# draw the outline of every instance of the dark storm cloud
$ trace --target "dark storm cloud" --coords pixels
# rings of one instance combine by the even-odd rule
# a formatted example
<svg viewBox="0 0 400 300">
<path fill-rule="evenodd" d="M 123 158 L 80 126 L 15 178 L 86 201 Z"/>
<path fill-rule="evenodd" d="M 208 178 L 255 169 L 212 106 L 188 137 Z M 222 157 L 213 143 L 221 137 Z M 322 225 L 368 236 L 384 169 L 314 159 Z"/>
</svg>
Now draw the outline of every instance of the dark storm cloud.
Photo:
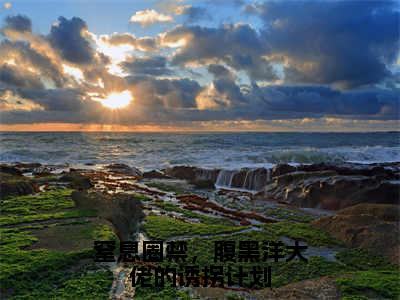
<svg viewBox="0 0 400 300">
<path fill-rule="evenodd" d="M 9 29 L 21 32 L 31 32 L 32 28 L 31 20 L 27 17 L 22 15 L 17 15 L 13 16 L 7 16 L 5 20 L 4 30 L 5 29 Z"/>
<path fill-rule="evenodd" d="M 43 89 L 44 87 L 42 83 L 39 78 L 35 75 L 31 73 L 25 72 L 20 72 L 18 69 L 8 65 L 0 66 L 0 81 L 6 85 L 18 87 L 35 88 L 39 89 Z"/>
<path fill-rule="evenodd" d="M 235 82 L 235 74 L 228 69 L 222 65 L 212 64 L 208 66 L 208 71 L 212 74 L 214 78 L 213 82 L 213 86 L 217 94 L 213 96 L 213 101 L 220 105 L 225 106 L 228 104 L 221 102 L 218 98 L 222 96 L 227 99 L 229 99 L 229 105 L 238 105 L 243 104 L 246 100 L 239 87 Z"/>
<path fill-rule="evenodd" d="M 182 39 L 187 40 L 186 44 L 175 55 L 172 60 L 172 63 L 182 65 L 186 63 L 195 62 L 205 63 L 217 60 L 222 61 L 236 69 L 246 71 L 251 78 L 255 80 L 272 80 L 277 78 L 270 64 L 261 57 L 266 51 L 266 45 L 264 41 L 260 40 L 258 34 L 251 26 L 244 24 L 237 25 L 228 25 L 218 28 L 209 28 L 197 26 L 180 26 L 168 32 L 163 40 L 167 43 L 170 42 L 177 42 Z"/>
<path fill-rule="evenodd" d="M 18 42 L 12 42 L 8 40 L 3 40 L 0 44 L 0 62 L 9 59 L 15 59 L 16 63 L 18 63 L 19 72 L 18 73 L 22 78 L 28 76 L 31 72 L 25 68 L 32 67 L 42 78 L 51 80 L 54 82 L 55 86 L 60 87 L 64 84 L 65 80 L 60 69 L 61 66 L 57 65 L 48 57 L 32 48 L 28 42 L 16 41 Z M 18 75 L 15 72 L 14 76 Z M 25 75 L 25 70 L 27 73 Z"/>
<path fill-rule="evenodd" d="M 185 6 L 180 13 L 181 15 L 185 15 L 187 19 L 186 21 L 187 23 L 191 23 L 202 20 L 207 19 L 205 20 L 210 20 L 212 19 L 211 15 L 206 8 L 202 7 L 192 6 Z"/>
<path fill-rule="evenodd" d="M 224 66 L 222 65 L 214 64 L 212 64 L 208 66 L 208 70 L 215 78 L 220 79 L 227 79 L 234 80 L 235 77 L 233 73 Z"/>
<path fill-rule="evenodd" d="M 126 71 L 133 75 L 154 75 L 152 76 L 168 75 L 173 72 L 167 67 L 167 61 L 165 57 L 161 56 L 155 56 L 153 57 L 148 57 L 140 58 L 136 57 L 124 62 L 121 64 L 125 71 Z"/>
<path fill-rule="evenodd" d="M 288 2 L 266 2 L 262 5 L 257 5 L 257 11 L 264 22 L 265 26 L 261 33 L 262 38 L 267 42 L 271 53 L 284 56 L 290 61 L 285 71 L 286 80 L 290 82 L 328 84 L 337 84 L 345 88 L 378 83 L 391 74 L 388 65 L 393 64 L 397 57 L 399 46 L 399 11 L 394 1 L 318 1 L 308 2 L 300 1 L 292 1 Z"/>
<path fill-rule="evenodd" d="M 340 116 L 344 117 L 351 116 L 362 119 L 373 118 L 393 120 L 399 119 L 399 115 L 400 101 L 398 97 L 398 91 L 379 89 L 371 89 L 348 92 L 337 91 L 327 87 L 319 86 L 272 86 L 268 87 L 253 87 L 253 91 L 249 96 L 257 100 L 259 106 L 264 108 L 258 112 L 262 114 L 270 112 L 285 112 L 289 115 L 294 112 L 301 113 L 303 117 L 314 117 L 330 115 Z"/>
<path fill-rule="evenodd" d="M 45 110 L 52 111 L 62 111 L 75 112 L 81 110 L 83 107 L 83 100 L 84 94 L 80 90 L 74 89 L 49 89 L 45 90 L 33 89 L 20 89 L 18 91 L 21 97 L 29 99 L 45 108 Z"/>
<path fill-rule="evenodd" d="M 177 79 L 158 79 L 148 76 L 130 76 L 126 79 L 133 89 L 135 97 L 135 102 L 141 105 L 149 107 L 151 109 L 157 109 L 161 107 L 170 108 L 196 108 L 196 103 L 195 99 L 202 87 L 195 81 L 187 78 Z"/>
<path fill-rule="evenodd" d="M 83 36 L 83 31 L 88 29 L 86 24 L 81 18 L 74 17 L 69 20 L 63 17 L 59 17 L 57 23 L 52 26 L 48 38 L 52 46 L 60 51 L 61 55 L 64 59 L 73 63 L 82 64 L 88 64 L 93 62 L 94 51 L 91 46 L 89 40 Z"/>
</svg>

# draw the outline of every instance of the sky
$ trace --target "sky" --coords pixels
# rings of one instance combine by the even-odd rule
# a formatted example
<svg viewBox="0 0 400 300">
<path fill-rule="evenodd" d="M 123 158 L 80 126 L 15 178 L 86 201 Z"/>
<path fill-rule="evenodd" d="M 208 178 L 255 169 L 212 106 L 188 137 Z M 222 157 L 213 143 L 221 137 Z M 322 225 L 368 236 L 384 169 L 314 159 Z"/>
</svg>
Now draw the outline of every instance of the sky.
<svg viewBox="0 0 400 300">
<path fill-rule="evenodd" d="M 400 34 L 400 2 L 382 1 L 329 1 L 196 0 L 96 1 L 92 0 L 46 1 L 20 0 L 0 1 L 0 130 L 31 131 L 113 131 L 386 131 L 399 129 L 400 105 Z"/>
</svg>

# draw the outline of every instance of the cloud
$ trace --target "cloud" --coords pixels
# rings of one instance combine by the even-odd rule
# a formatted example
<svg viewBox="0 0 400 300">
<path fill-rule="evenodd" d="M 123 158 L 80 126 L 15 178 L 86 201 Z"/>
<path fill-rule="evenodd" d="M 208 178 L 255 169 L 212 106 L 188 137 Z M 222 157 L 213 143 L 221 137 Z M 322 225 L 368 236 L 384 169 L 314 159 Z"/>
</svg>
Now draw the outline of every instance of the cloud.
<svg viewBox="0 0 400 300">
<path fill-rule="evenodd" d="M 286 82 L 293 83 L 333 84 L 343 88 L 350 88 L 378 83 L 392 75 L 389 66 L 397 59 L 399 44 L 399 12 L 394 1 L 373 1 L 363 2 L 359 1 L 301 2 L 267 2 L 257 6 L 256 12 L 263 21 L 265 26 L 261 31 L 261 35 L 268 45 L 270 60 L 283 63 Z"/>
<path fill-rule="evenodd" d="M 135 23 L 139 23 L 143 26 L 149 26 L 155 23 L 173 22 L 173 18 L 172 16 L 163 14 L 158 12 L 153 9 L 147 9 L 142 11 L 138 11 L 133 15 L 131 16 L 130 21 L 130 22 Z"/>
<path fill-rule="evenodd" d="M 192 63 L 207 64 L 218 62 L 223 62 L 237 70 L 242 70 L 247 72 L 248 76 L 255 80 L 266 80 L 268 81 L 277 79 L 275 72 L 269 62 L 265 60 L 262 56 L 266 51 L 266 44 L 252 27 L 246 24 L 237 24 L 233 25 L 227 25 L 217 28 L 210 28 L 198 26 L 179 26 L 167 32 L 163 37 L 161 42 L 165 45 L 180 44 L 179 51 L 175 52 L 172 62 L 173 64 L 184 65 Z"/>
<path fill-rule="evenodd" d="M 142 37 L 138 38 L 133 35 L 129 33 L 125 33 L 119 34 L 117 33 L 110 36 L 103 36 L 102 38 L 105 42 L 115 46 L 122 45 L 128 45 L 132 46 L 135 50 L 144 51 L 154 51 L 158 50 L 157 47 L 157 39 L 152 37 Z"/>
<path fill-rule="evenodd" d="M 31 32 L 32 30 L 32 26 L 31 21 L 28 17 L 21 15 L 17 15 L 13 16 L 7 16 L 5 20 L 5 25 L 3 29 L 7 30 L 9 29 L 21 32 Z"/>
<path fill-rule="evenodd" d="M 361 7 L 343 2 L 327 2 L 328 10 L 318 2 L 295 3 L 266 2 L 245 11 L 259 17 L 264 22 L 260 28 L 244 23 L 219 25 L 215 27 L 183 24 L 157 35 L 141 37 L 128 33 L 115 33 L 111 35 L 98 35 L 91 33 L 83 20 L 75 17 L 70 19 L 62 17 L 52 26 L 48 35 L 40 35 L 33 32 L 31 21 L 25 16 L 7 17 L 1 30 L 3 36 L 0 45 L 0 122 L 9 124 L 47 122 L 135 124 L 168 124 L 198 122 L 206 122 L 233 124 L 266 123 L 293 128 L 310 120 L 320 120 L 321 126 L 340 125 L 337 120 L 342 120 L 346 124 L 382 124 L 399 120 L 400 105 L 396 62 L 399 39 L 395 35 L 399 29 L 393 28 L 393 16 L 399 16 L 390 4 L 369 3 Z M 134 98 L 129 106 L 115 114 L 94 100 L 106 98 L 110 93 L 118 93 L 127 89 Z M 312 18 L 301 8 L 306 5 Z M 190 13 L 185 5 L 185 16 Z M 288 6 L 293 10 L 283 10 Z M 313 121 L 316 127 L 319 121 Z"/>
<path fill-rule="evenodd" d="M 200 7 L 189 5 L 180 5 L 182 6 L 178 6 L 175 10 L 175 14 L 179 15 L 183 15 L 186 16 L 187 20 L 186 22 L 188 23 L 192 23 L 197 21 L 207 19 L 205 20 L 210 20 L 213 18 L 205 7 Z"/>
<path fill-rule="evenodd" d="M 4 84 L 13 86 L 18 87 L 22 87 L 42 89 L 44 88 L 44 86 L 40 79 L 37 75 L 31 72 L 21 71 L 21 69 L 7 64 L 3 64 L 5 65 L 0 66 L 0 82 L 4 83 Z"/>
<path fill-rule="evenodd" d="M 235 79 L 235 74 L 224 66 L 222 65 L 214 64 L 212 64 L 208 66 L 208 70 L 215 78 L 220 79 L 229 79 L 232 81 L 236 80 Z"/>
<path fill-rule="evenodd" d="M 48 38 L 52 46 L 56 49 L 60 51 L 61 55 L 64 59 L 73 63 L 82 64 L 88 64 L 93 62 L 94 51 L 91 46 L 89 41 L 85 35 L 84 37 L 84 32 L 87 31 L 87 25 L 81 18 L 74 17 L 69 20 L 63 17 L 59 17 L 57 22 L 52 25 Z"/>
<path fill-rule="evenodd" d="M 275 112 L 283 112 L 293 116 L 296 114 L 305 117 L 318 117 L 330 115 L 363 119 L 380 119 L 395 120 L 400 118 L 400 102 L 397 95 L 398 91 L 375 88 L 353 91 L 343 92 L 322 86 L 270 86 L 268 87 L 254 87 L 251 94 L 249 96 L 257 100 L 261 114 L 268 111 Z"/>
<path fill-rule="evenodd" d="M 137 105 L 147 108 L 147 111 L 151 117 L 153 111 L 169 109 L 173 110 L 185 108 L 196 108 L 196 104 L 195 100 L 196 96 L 201 90 L 201 86 L 195 81 L 187 78 L 177 79 L 159 79 L 147 76 L 128 76 L 127 80 L 134 96 Z"/>
<path fill-rule="evenodd" d="M 121 64 L 124 70 L 133 75 L 149 75 L 158 76 L 165 75 L 169 75 L 173 72 L 167 67 L 167 61 L 165 57 L 161 56 L 155 56 L 153 57 L 142 57 L 144 58 L 132 57 L 126 61 Z"/>
<path fill-rule="evenodd" d="M 14 72 L 14 77 L 18 73 L 21 77 L 34 76 L 43 80 L 47 80 L 47 84 L 52 84 L 58 87 L 62 86 L 64 84 L 65 80 L 59 65 L 58 65 L 48 57 L 32 48 L 30 44 L 22 41 L 12 42 L 8 40 L 3 40 L 0 44 L 0 65 L 16 65 L 12 69 L 18 68 L 18 72 Z M 29 81 L 21 79 L 25 82 Z"/>
</svg>

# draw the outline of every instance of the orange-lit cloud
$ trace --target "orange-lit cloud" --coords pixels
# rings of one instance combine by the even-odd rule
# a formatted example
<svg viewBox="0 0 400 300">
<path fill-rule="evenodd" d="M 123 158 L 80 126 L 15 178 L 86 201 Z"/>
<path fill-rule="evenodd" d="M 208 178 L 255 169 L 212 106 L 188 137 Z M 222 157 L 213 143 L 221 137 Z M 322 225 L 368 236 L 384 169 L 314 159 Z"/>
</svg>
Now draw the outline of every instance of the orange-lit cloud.
<svg viewBox="0 0 400 300">
<path fill-rule="evenodd" d="M 143 26 L 147 26 L 151 25 L 155 23 L 172 22 L 173 20 L 172 16 L 160 13 L 153 9 L 146 9 L 146 10 L 134 12 L 136 13 L 130 17 L 130 22 L 136 23 L 140 23 Z"/>
</svg>

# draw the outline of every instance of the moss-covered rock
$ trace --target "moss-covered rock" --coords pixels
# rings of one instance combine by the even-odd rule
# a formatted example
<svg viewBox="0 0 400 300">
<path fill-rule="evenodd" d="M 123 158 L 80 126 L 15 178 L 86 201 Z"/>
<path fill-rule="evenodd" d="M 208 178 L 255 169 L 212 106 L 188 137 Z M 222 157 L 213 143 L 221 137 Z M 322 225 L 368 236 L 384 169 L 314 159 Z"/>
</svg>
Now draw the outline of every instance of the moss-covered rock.
<svg viewBox="0 0 400 300">
<path fill-rule="evenodd" d="M 348 247 L 359 247 L 370 251 L 378 255 L 384 255 L 390 259 L 393 263 L 399 263 L 400 243 L 400 234 L 398 222 L 399 216 L 399 205 L 371 204 L 359 204 L 359 205 L 339 211 L 337 215 L 329 217 L 325 217 L 315 221 L 311 224 L 316 227 L 328 233 L 339 240 L 343 241 Z"/>
</svg>

